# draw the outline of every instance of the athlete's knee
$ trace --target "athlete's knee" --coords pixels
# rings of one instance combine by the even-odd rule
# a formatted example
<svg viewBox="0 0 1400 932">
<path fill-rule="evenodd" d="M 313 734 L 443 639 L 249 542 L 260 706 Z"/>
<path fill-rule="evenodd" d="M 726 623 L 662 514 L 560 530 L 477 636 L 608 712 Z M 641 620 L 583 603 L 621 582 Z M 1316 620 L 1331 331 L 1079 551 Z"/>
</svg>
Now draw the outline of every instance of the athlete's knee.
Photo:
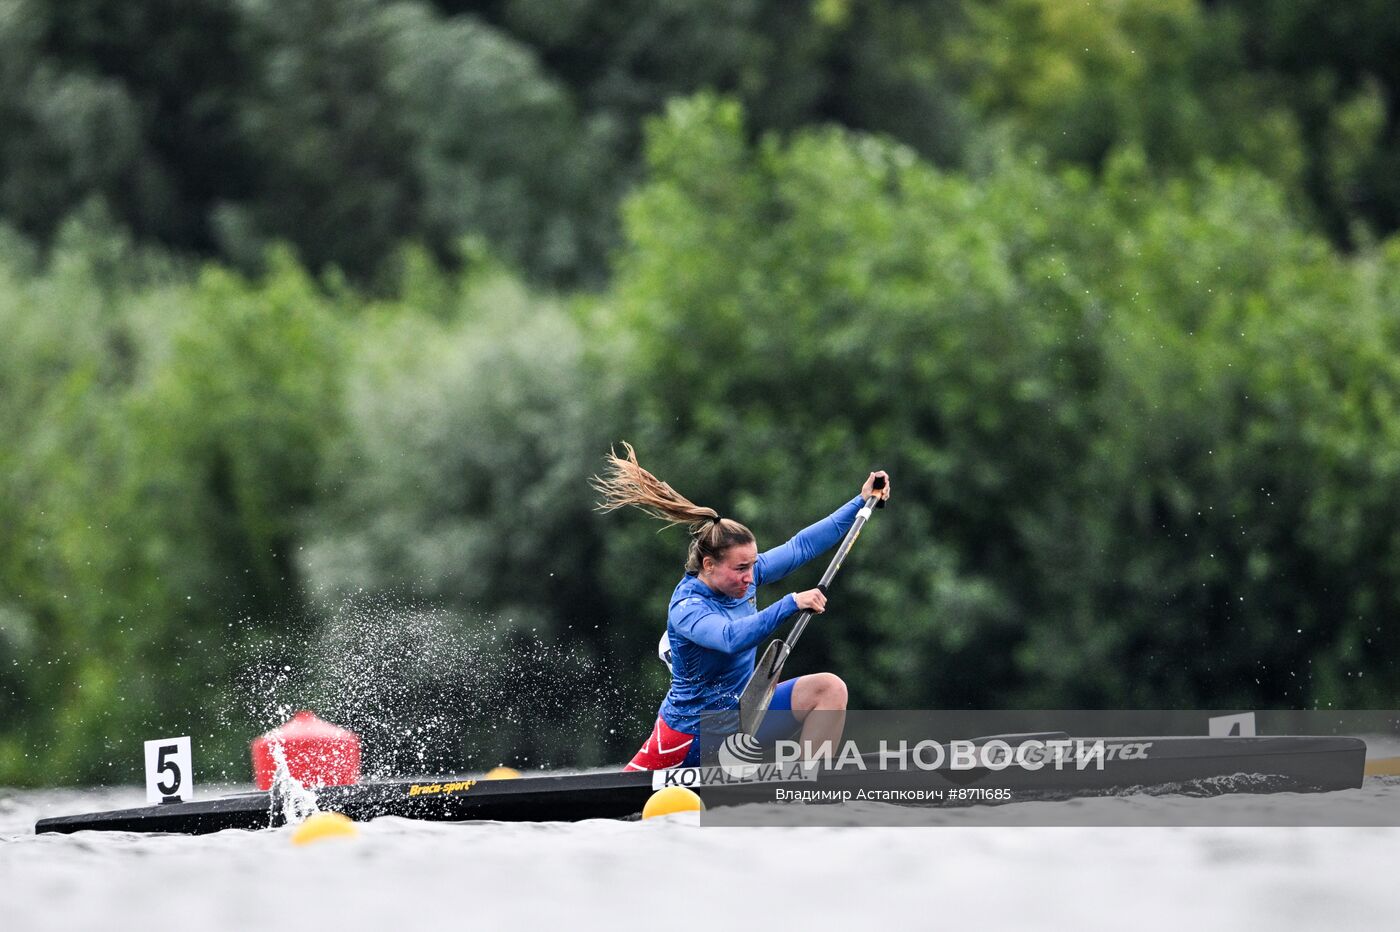
<svg viewBox="0 0 1400 932">
<path fill-rule="evenodd" d="M 846 709 L 848 700 L 848 691 L 846 683 L 837 675 L 830 673 L 821 674 L 828 682 L 826 688 L 829 694 L 829 702 L 834 708 Z"/>
<path fill-rule="evenodd" d="M 848 697 L 847 686 L 839 676 L 828 672 L 823 672 L 802 677 L 808 684 L 812 709 L 841 710 L 846 709 Z"/>
</svg>

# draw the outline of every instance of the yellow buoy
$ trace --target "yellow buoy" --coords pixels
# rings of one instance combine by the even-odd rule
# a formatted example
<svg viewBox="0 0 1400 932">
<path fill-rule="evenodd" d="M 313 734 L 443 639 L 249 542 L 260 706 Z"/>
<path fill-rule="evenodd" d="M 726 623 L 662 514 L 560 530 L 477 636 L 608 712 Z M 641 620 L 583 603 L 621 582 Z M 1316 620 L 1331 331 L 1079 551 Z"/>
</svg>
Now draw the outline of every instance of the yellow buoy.
<svg viewBox="0 0 1400 932">
<path fill-rule="evenodd" d="M 1369 760 L 1366 762 L 1364 772 L 1366 776 L 1400 776 L 1400 757 L 1392 757 Z"/>
<path fill-rule="evenodd" d="M 515 779 L 520 777 L 520 772 L 510 767 L 498 766 L 491 770 L 485 775 L 484 779 L 491 780 Z"/>
<path fill-rule="evenodd" d="M 296 828 L 291 837 L 292 844 L 303 845 L 321 841 L 330 838 L 345 838 L 358 836 L 358 828 L 350 818 L 338 812 L 317 812 L 310 816 Z"/>
<path fill-rule="evenodd" d="M 703 801 L 695 792 L 685 787 L 677 786 L 669 786 L 661 789 L 652 794 L 643 810 L 642 817 L 644 819 L 691 811 L 699 812 L 704 810 Z"/>
</svg>

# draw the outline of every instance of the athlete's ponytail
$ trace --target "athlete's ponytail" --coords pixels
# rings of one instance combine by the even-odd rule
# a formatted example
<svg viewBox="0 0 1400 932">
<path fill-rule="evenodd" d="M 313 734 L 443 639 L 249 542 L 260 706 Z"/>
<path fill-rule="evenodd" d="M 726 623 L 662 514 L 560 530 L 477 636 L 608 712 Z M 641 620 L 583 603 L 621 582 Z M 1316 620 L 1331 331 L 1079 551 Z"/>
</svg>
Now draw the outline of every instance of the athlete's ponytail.
<svg viewBox="0 0 1400 932">
<path fill-rule="evenodd" d="M 605 476 L 593 476 L 590 483 L 604 498 L 596 507 L 605 513 L 625 506 L 634 506 L 669 524 L 684 524 L 691 528 L 691 541 L 685 570 L 693 575 L 701 570 L 705 555 L 718 562 L 730 547 L 754 542 L 754 535 L 743 524 L 720 516 L 715 509 L 696 505 L 639 465 L 633 446 L 624 441 L 625 459 L 611 450 L 606 457 Z"/>
</svg>

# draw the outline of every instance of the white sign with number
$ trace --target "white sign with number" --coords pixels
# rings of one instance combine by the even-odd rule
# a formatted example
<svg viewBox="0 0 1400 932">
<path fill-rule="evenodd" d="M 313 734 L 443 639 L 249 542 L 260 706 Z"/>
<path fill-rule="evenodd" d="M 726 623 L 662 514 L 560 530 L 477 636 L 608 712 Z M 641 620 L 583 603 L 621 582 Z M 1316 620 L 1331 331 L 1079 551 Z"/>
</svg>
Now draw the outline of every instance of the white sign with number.
<svg viewBox="0 0 1400 932">
<path fill-rule="evenodd" d="M 1209 735 L 1213 737 L 1233 736 L 1250 737 L 1256 736 L 1255 712 L 1212 717 L 1208 718 Z"/>
<path fill-rule="evenodd" d="M 189 801 L 193 798 L 193 774 L 190 736 L 153 740 L 144 742 L 147 801 L 152 804 L 176 800 Z"/>
</svg>

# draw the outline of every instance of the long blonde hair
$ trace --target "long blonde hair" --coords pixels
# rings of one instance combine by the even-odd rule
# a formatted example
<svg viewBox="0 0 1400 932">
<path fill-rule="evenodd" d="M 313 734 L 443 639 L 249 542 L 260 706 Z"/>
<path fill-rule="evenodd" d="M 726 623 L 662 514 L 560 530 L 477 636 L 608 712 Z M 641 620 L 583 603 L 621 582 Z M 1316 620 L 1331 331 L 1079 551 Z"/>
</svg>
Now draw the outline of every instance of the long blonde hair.
<svg viewBox="0 0 1400 932">
<path fill-rule="evenodd" d="M 606 512 L 631 505 L 670 525 L 688 525 L 692 531 L 685 571 L 692 574 L 700 572 L 706 555 L 718 563 L 730 547 L 755 542 L 755 537 L 749 529 L 737 521 L 721 517 L 715 509 L 696 505 L 640 465 L 632 446 L 623 440 L 626 457 L 619 457 L 613 449 L 605 457 L 604 476 L 591 476 L 590 485 L 604 497 L 597 505 L 598 510 Z"/>
</svg>

